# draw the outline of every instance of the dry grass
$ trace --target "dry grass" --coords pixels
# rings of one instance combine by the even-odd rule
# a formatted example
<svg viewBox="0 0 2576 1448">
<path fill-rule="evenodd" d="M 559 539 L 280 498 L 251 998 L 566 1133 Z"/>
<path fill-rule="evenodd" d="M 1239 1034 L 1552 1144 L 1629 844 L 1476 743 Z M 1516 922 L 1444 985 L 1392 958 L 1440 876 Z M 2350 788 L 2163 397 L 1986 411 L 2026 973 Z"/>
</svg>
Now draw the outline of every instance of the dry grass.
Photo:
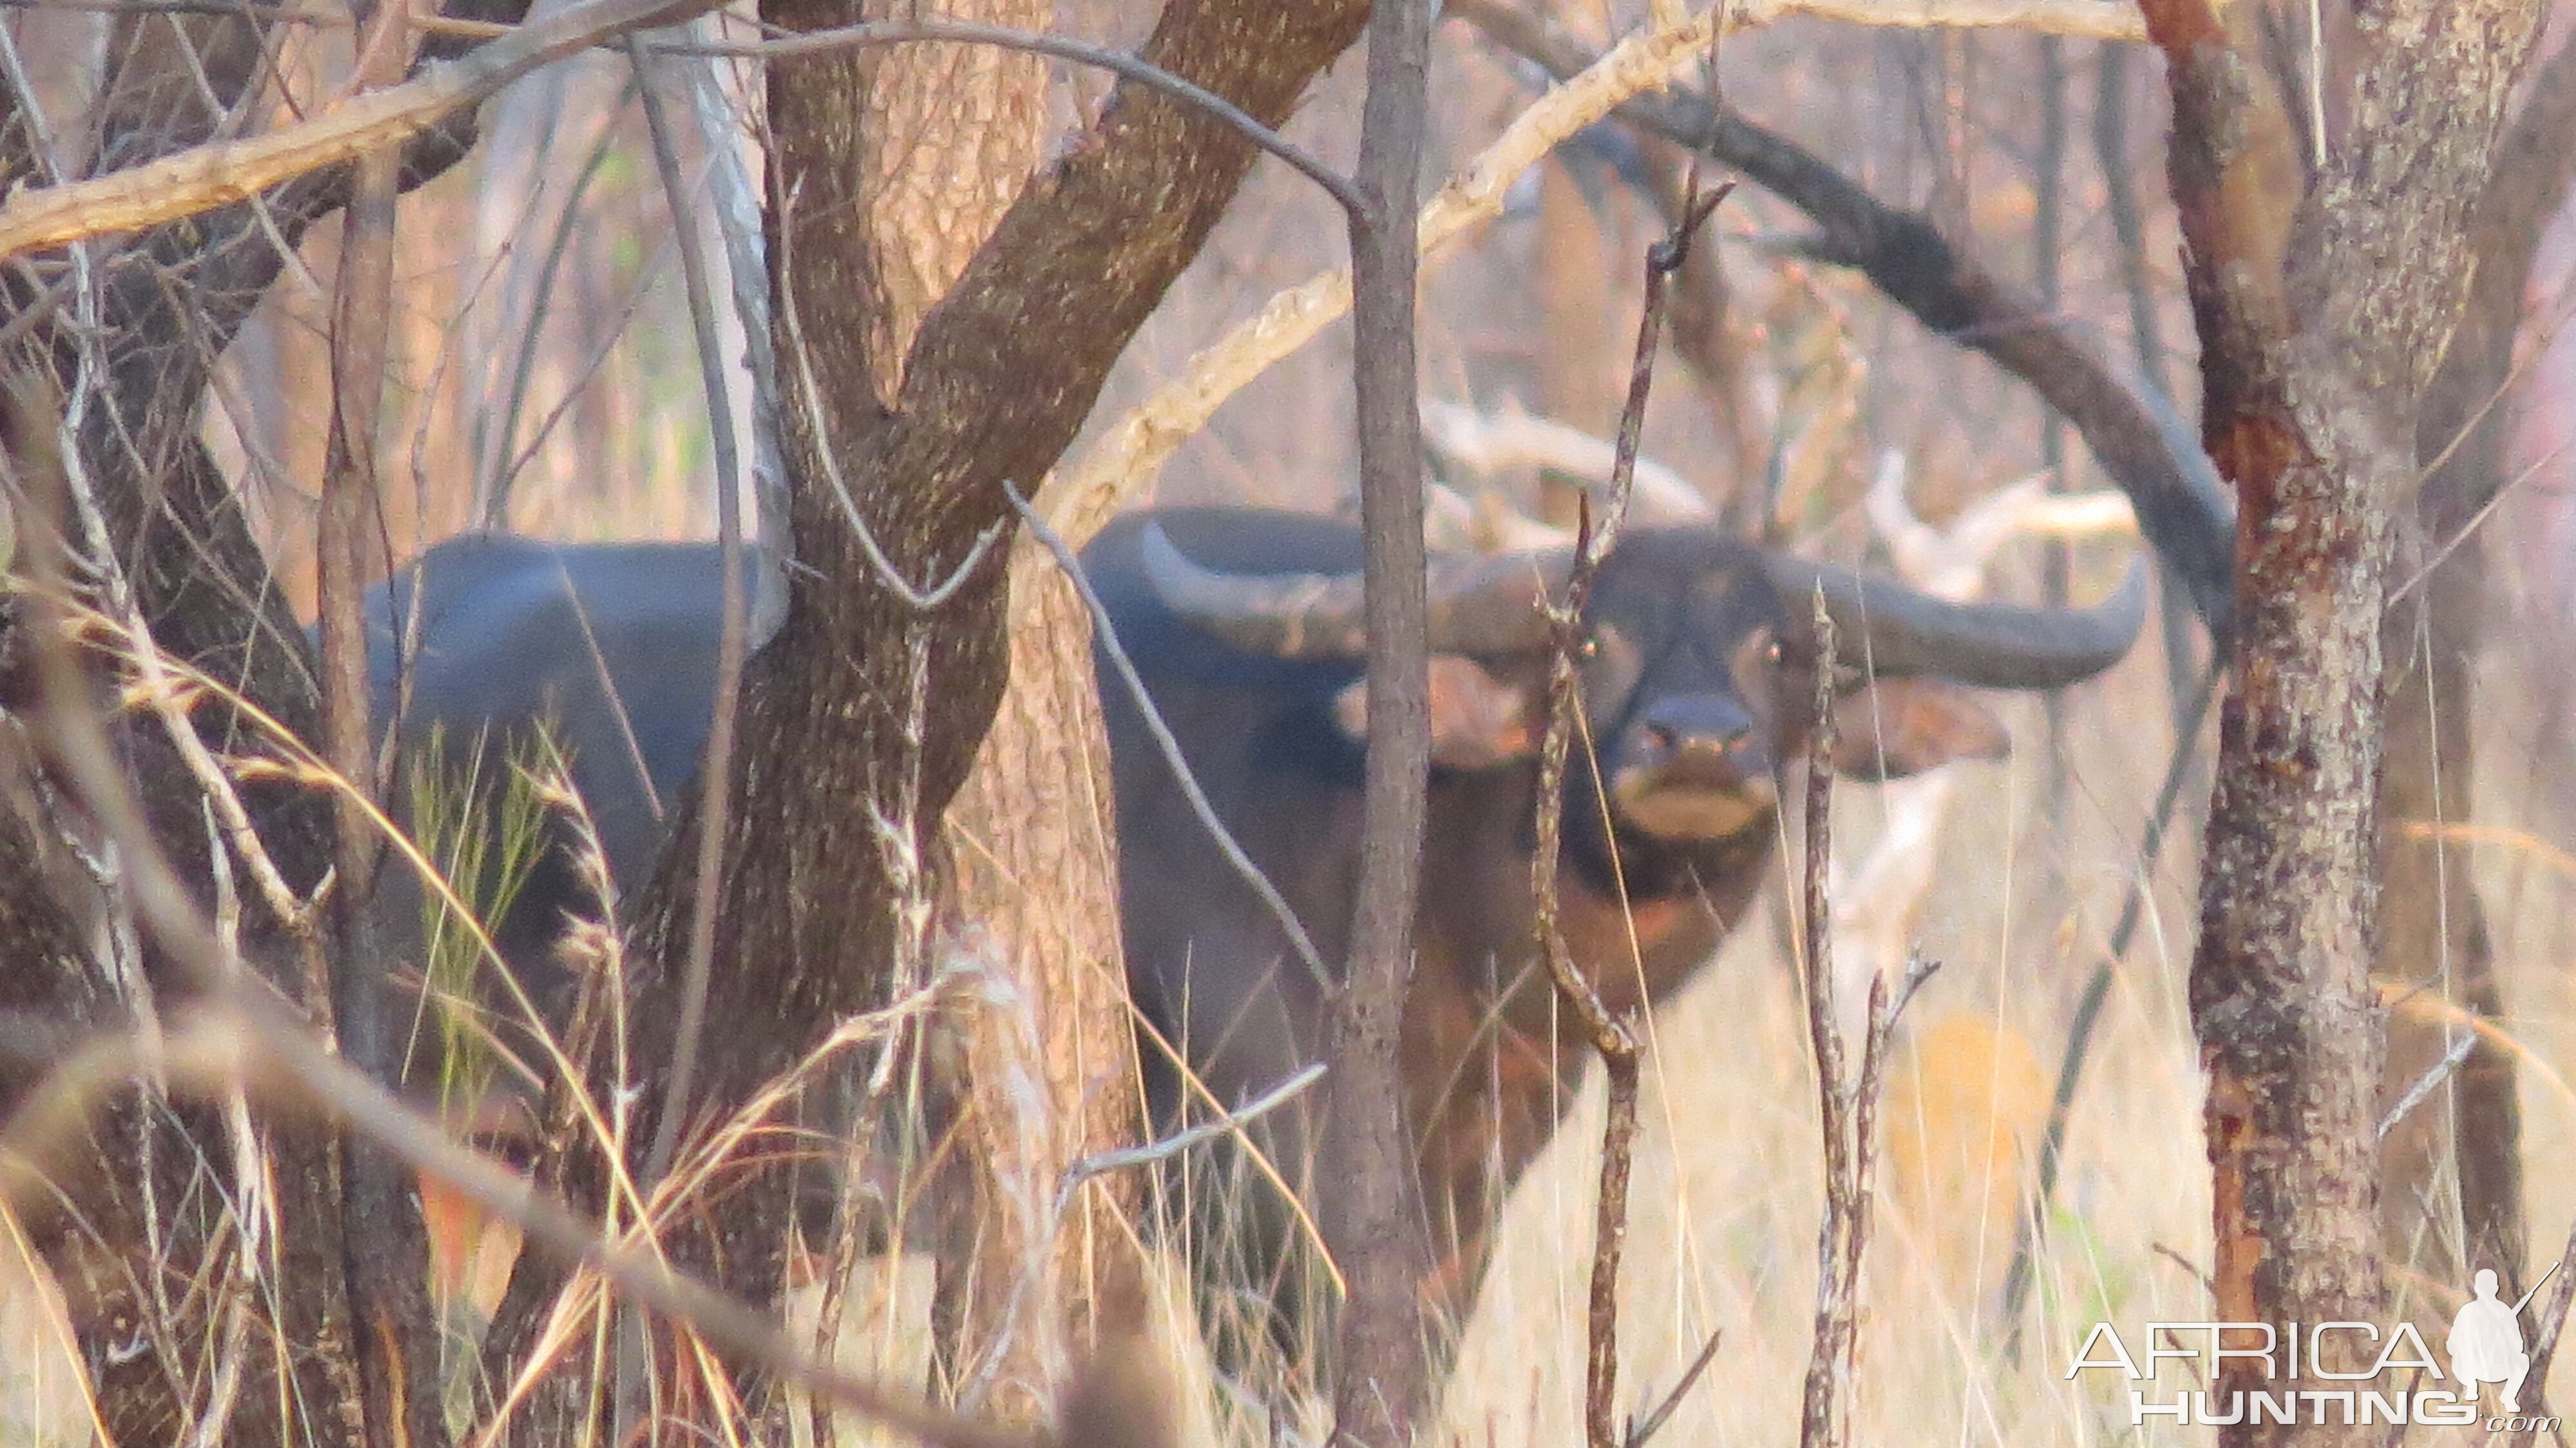
<svg viewBox="0 0 2576 1448">
<path fill-rule="evenodd" d="M 2114 910 L 2140 803 L 2159 764 L 2165 703 L 2149 650 L 2079 698 L 2072 751 L 2074 807 L 2060 820 L 2039 817 L 2037 707 L 2013 706 L 2020 755 L 2008 766 L 1970 766 L 1938 854 L 1943 863 L 1920 934 L 1946 966 L 1914 1013 L 1885 1112 L 1884 1224 L 1866 1274 L 1860 1425 L 1864 1441 L 2088 1443 L 2131 1436 L 2105 1381 L 2067 1382 L 2064 1368 L 2088 1325 L 2199 1318 L 2206 1297 L 2188 1264 L 2205 1259 L 2208 1209 L 2198 1121 L 2200 1082 L 2180 998 L 2192 874 L 2187 830 L 2160 876 L 2151 923 L 2122 973 L 2072 1127 L 2063 1188 L 2019 1362 L 1996 1315 L 2004 1264 L 2068 1004 Z M 1656 1401 L 1712 1330 L 1726 1334 L 1716 1365 L 1667 1430 L 1673 1442 L 1783 1442 L 1793 1431 L 1812 1300 L 1821 1174 L 1796 990 L 1768 921 L 1748 922 L 1699 982 L 1655 1020 L 1622 1336 L 1625 1394 L 1638 1410 Z M 1600 1102 L 1596 1083 L 1509 1205 L 1493 1274 L 1468 1331 L 1441 1422 L 1445 1440 L 1513 1446 L 1573 1440 L 1580 1426 L 1582 1290 Z M 2542 1067 L 2564 1060 L 2570 1036 L 2566 879 L 2540 852 L 2507 843 L 2477 847 L 2477 876 L 2497 924 L 2514 1032 Z M 85 1438 L 85 1415 L 50 1293 L 11 1260 L 0 1278 L 0 1444 L 70 1444 Z M 928 1272 L 918 1260 L 863 1268 L 840 1341 L 847 1358 L 911 1379 L 922 1361 Z M 2535 1257 L 2544 1264 L 2576 1207 L 2576 1105 L 2549 1070 L 2523 1072 Z M 2546 756 L 2523 711 L 2500 707 L 2482 736 L 2480 819 L 2534 825 L 2547 800 L 2528 775 Z M 1219 1389 L 1191 1351 L 1191 1441 L 1262 1441 L 1261 1415 Z M 2076 903 L 2035 915 L 2029 895 L 2049 858 L 2068 860 Z M 1863 847 L 1873 824 L 1871 793 L 1853 787 L 1840 800 L 1848 848 Z M 1167 1337 L 1185 1340 L 1192 1314 L 1170 1270 L 1157 1297 Z M 1291 1404 L 1291 1427 L 1311 1433 L 1316 1415 Z M 2519 676 L 2509 655 L 2495 661 L 2500 686 Z M 487 1254 L 478 1291 L 497 1289 Z"/>
<path fill-rule="evenodd" d="M 1885 1109 L 1885 1193 L 1864 1287 L 1858 1438 L 1871 1443 L 2090 1443 L 2132 1436 L 2095 1382 L 2068 1383 L 2065 1365 L 2088 1324 L 2202 1317 L 2208 1209 L 2197 1068 L 2181 985 L 2194 924 L 2194 830 L 2176 830 L 2142 935 L 2122 970 L 2073 1121 L 2060 1197 L 2017 1362 L 1997 1316 L 2005 1258 L 2070 1006 L 2108 931 L 2170 733 L 2153 640 L 2106 682 L 2077 691 L 2064 816 L 2043 815 L 2039 709 L 2013 705 L 2014 762 L 1964 768 L 1920 939 L 1946 966 L 1911 1014 Z M 1714 1367 L 1665 1431 L 1665 1443 L 1778 1444 L 1793 1438 L 1813 1301 L 1821 1170 L 1800 1013 L 1777 922 L 1757 918 L 1654 1024 L 1621 1339 L 1628 1402 L 1654 1403 L 1713 1330 L 1726 1334 Z M 1845 544 L 1869 455 L 1891 445 L 1909 453 L 1927 513 L 1942 513 L 2027 470 L 2037 430 L 2025 393 L 1877 304 L 1854 278 L 1755 254 L 1745 238 L 1797 231 L 1785 210 L 1749 194 L 1721 217 L 1761 380 L 1807 538 Z M 644 172 L 626 163 L 603 173 L 532 367 L 519 521 L 567 537 L 702 534 L 710 512 L 694 378 L 663 355 L 683 338 L 668 269 L 648 244 L 669 221 Z M 496 177 L 460 172 L 405 204 L 406 237 L 427 242 L 405 272 L 406 426 L 417 440 L 417 487 L 397 498 L 403 537 L 449 531 L 517 338 L 516 284 L 486 276 L 492 238 L 552 236 L 553 204 L 530 204 L 515 161 Z M 1441 1416 L 1441 1440 L 1515 1448 L 1580 1438 L 1583 1298 L 1600 1104 L 1596 1082 L 1513 1199 Z M 1927 173 L 1917 42 L 1799 28 L 1730 41 L 1729 97 L 1899 192 Z M 1257 382 L 1169 467 L 1160 495 L 1333 506 L 1347 482 L 1347 330 L 1337 329 Z M 1264 167 L 1186 281 L 1147 326 L 1103 397 L 1102 420 L 1144 395 L 1272 289 L 1342 261 L 1341 223 L 1313 193 Z M 1539 396 L 1533 228 L 1499 223 L 1426 284 L 1425 393 L 1482 407 Z M 2526 849 L 2474 847 L 2517 1036 L 2549 1066 L 2576 1047 L 2571 883 Z M 285 480 L 313 475 L 322 414 L 310 311 L 284 290 L 234 356 L 235 426 L 281 464 L 259 491 L 282 558 L 310 540 L 306 507 Z M 0 1232 L 0 1448 L 85 1442 L 87 1415 L 54 1293 Z M 2521 683 L 2562 665 L 2495 649 L 2479 731 L 2479 822 L 2563 839 L 2567 801 L 2552 796 L 2567 751 Z M 838 1339 L 843 1361 L 917 1381 L 925 1355 L 927 1266 L 915 1259 L 861 1266 Z M 2556 1251 L 2576 1206 L 2576 1100 L 2528 1066 L 2522 1074 L 2534 1269 Z M 1181 1362 L 1186 1442 L 1264 1442 L 1261 1402 L 1219 1386 L 1197 1346 L 1185 1276 L 1165 1262 L 1154 1311 Z M 1436 77 L 1452 160 L 1486 141 L 1522 93 L 1503 67 L 1444 43 Z M 1648 424 L 1647 451 L 1680 464 L 1725 452 L 1674 372 Z M 1970 218 L 2000 255 L 2027 229 L 2029 198 L 2018 171 L 1982 158 Z M 1634 198 L 1613 198 L 1604 308 L 1628 318 L 1648 223 Z M 1358 66 L 1343 66 L 1290 128 L 1323 154 L 1349 153 Z M 2082 233 L 2070 261 L 2070 311 L 2118 319 L 2108 245 Z M 540 154 L 536 101 L 492 118 L 496 154 Z M 1870 791 L 1846 790 L 1836 837 L 1857 854 L 1874 829 Z M 463 1290 L 488 1308 L 510 1244 L 487 1237 Z M 2024 136 L 2030 119 L 1989 98 L 1978 124 Z M 616 77 L 600 67 L 569 83 L 576 114 Z M 591 133 L 577 126 L 554 160 L 577 169 Z M 2052 873 L 2068 880 L 2071 902 L 2035 899 Z M 2174 251 L 2161 216 L 2149 252 L 2164 266 Z M 2177 285 L 2167 289 L 2168 337 L 2182 336 Z M 1293 1430 L 1313 1434 L 1319 1414 L 1289 1404 Z M 561 405 L 561 424 L 533 445 L 539 418 Z"/>
</svg>

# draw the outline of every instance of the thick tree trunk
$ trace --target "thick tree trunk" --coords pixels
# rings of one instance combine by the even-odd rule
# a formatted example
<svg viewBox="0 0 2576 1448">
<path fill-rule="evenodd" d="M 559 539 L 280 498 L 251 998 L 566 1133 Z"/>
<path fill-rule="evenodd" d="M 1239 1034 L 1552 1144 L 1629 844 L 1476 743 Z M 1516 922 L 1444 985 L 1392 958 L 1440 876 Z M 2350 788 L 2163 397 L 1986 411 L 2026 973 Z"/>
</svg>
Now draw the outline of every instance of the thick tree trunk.
<svg viewBox="0 0 2576 1448">
<path fill-rule="evenodd" d="M 2201 934 L 2189 994 L 2209 1080 L 2206 1122 L 2214 1188 L 2216 1318 L 2277 1325 L 2377 1318 L 2382 1296 L 2376 1192 L 2380 1023 L 2369 971 L 2377 956 L 2376 801 L 2382 750 L 2381 643 L 2392 521 L 2415 471 L 2411 419 L 2466 296 L 2470 204 L 2485 185 L 2506 94 L 2538 27 L 2536 4 L 2392 0 L 2360 18 L 2362 54 L 2345 137 L 2317 139 L 2326 166 L 2307 205 L 2301 130 L 2262 66 L 2253 13 L 2186 0 L 2148 0 L 2149 31 L 2167 57 L 2176 117 L 2171 168 L 2203 351 L 2205 441 L 2238 492 L 2237 630 L 2204 858 Z M 2228 1357 L 2211 1386 L 2222 1413 L 2232 1391 L 2306 1387 L 2316 1373 L 2355 1364 L 2303 1362 L 2301 1382 L 2271 1377 L 2257 1358 Z M 2342 1441 L 2343 1427 L 2240 1423 L 2221 1432 L 2227 1444 Z M 2417 104 L 2437 84 L 2447 104 Z"/>
<path fill-rule="evenodd" d="M 909 346 L 891 409 L 863 379 L 884 378 L 866 177 L 854 164 L 866 126 L 845 55 L 783 60 L 770 68 L 771 247 L 798 561 L 785 625 L 747 670 L 723 868 L 715 971 L 728 992 L 680 1159 L 704 1148 L 708 1129 L 794 1065 L 846 1015 L 880 1004 L 925 951 L 922 889 L 940 824 L 998 707 L 1007 653 L 1005 571 L 1012 514 L 1001 484 L 1039 479 L 1075 432 L 1126 340 L 1197 251 L 1249 167 L 1253 146 L 1222 122 L 1146 88 L 1122 83 L 1089 131 L 1025 189 Z M 1354 3 L 1285 7 L 1249 0 L 1183 0 L 1168 7 L 1142 55 L 1275 123 L 1357 32 L 1364 8 Z M 684 1203 L 663 1236 L 677 1263 L 756 1303 L 776 1302 L 794 1189 L 794 1169 L 754 1136 L 714 1170 L 723 1190 Z M 602 1094 L 633 1089 L 641 1106 L 633 1141 L 650 1139 L 677 1017 L 677 967 L 693 894 L 698 812 L 688 805 L 642 900 L 631 977 L 634 1081 L 596 1080 Z M 564 1442 L 590 1429 L 585 1352 L 560 1357 L 513 1432 L 528 1443 Z M 512 1367 L 527 1347 L 558 1273 L 524 1260 L 494 1330 L 493 1349 Z M 770 0 L 763 18 L 800 31 L 853 18 L 836 0 Z M 605 1202 L 608 1164 L 588 1148 L 569 1165 L 567 1189 L 592 1211 Z M 906 594 L 957 585 L 930 607 Z"/>
<path fill-rule="evenodd" d="M 1141 1285 L 1141 1260 L 1117 1214 L 1135 1205 L 1132 1182 L 1105 1181 L 1082 1192 L 1072 1221 L 1053 1219 L 1058 1180 L 1081 1157 L 1133 1141 L 1140 1113 L 1123 987 L 1104 735 L 1091 675 L 1088 616 L 1041 550 L 1014 549 L 1008 689 L 957 802 L 946 847 L 956 868 L 939 966 L 963 971 L 931 1038 L 932 1094 L 949 1140 L 941 1150 L 938 1318 L 942 1353 L 968 1408 L 1027 1425 L 1043 1422 L 1065 1380 L 1100 1287 L 1128 1297 Z M 1048 71 L 1036 57 L 979 47 L 913 46 L 858 54 L 864 95 L 860 166 L 869 179 L 870 259 L 880 309 L 869 348 L 879 402 L 898 405 L 902 363 L 924 317 L 953 284 L 1044 154 Z M 937 8 L 946 16 L 1037 31 L 1052 17 L 1043 0 L 954 0 Z M 875 0 L 870 16 L 912 11 Z"/>
<path fill-rule="evenodd" d="M 972 1211 L 942 1260 L 946 1339 L 968 1406 L 1032 1426 L 1046 1419 L 1069 1372 L 1106 1328 L 1118 1332 L 1143 1295 L 1143 1262 L 1134 1232 L 1142 1186 L 1132 1172 L 1091 1180 L 1057 1217 L 1059 1186 L 1077 1161 L 1137 1141 L 1142 1120 L 1134 1037 L 1126 1005 L 1108 745 L 1091 663 L 1091 620 L 1078 594 L 1043 551 L 1024 543 L 1013 560 L 1010 687 L 949 819 L 955 902 L 946 955 L 961 987 L 951 994 L 958 1146 L 950 1154 L 972 1181 L 943 1211 Z"/>
</svg>

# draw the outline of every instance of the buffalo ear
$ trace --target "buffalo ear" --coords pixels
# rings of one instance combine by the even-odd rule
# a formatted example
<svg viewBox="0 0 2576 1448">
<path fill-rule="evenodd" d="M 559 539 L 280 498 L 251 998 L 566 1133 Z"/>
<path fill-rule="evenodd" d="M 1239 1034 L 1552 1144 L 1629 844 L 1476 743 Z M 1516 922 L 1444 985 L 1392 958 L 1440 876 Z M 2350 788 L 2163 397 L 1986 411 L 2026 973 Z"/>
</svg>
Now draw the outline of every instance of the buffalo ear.
<svg viewBox="0 0 2576 1448">
<path fill-rule="evenodd" d="M 1428 665 L 1431 759 L 1436 766 L 1457 769 L 1486 768 L 1534 753 L 1538 745 L 1529 690 L 1500 678 L 1469 657 L 1434 653 Z M 1366 736 L 1366 686 L 1364 677 L 1345 687 L 1335 698 L 1335 719 L 1347 737 L 1364 743 Z"/>
<path fill-rule="evenodd" d="M 1875 781 L 1909 776 L 1958 759 L 2000 759 L 2009 755 L 2009 736 L 2000 722 L 1965 687 L 1941 681 L 1915 678 L 1885 679 L 1841 697 L 1836 704 L 1835 770 L 1848 777 Z"/>
</svg>

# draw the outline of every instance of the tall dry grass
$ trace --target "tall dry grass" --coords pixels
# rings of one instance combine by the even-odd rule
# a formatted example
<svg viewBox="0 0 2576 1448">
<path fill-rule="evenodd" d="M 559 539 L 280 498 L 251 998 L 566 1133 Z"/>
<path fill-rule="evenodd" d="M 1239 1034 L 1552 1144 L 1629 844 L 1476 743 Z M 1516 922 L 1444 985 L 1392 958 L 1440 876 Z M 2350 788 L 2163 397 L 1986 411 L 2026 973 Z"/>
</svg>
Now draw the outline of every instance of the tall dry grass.
<svg viewBox="0 0 2576 1448">
<path fill-rule="evenodd" d="M 2008 705 L 2018 749 L 2008 766 L 1963 765 L 1919 938 L 1945 966 L 1908 1018 L 1883 1123 L 1882 1215 L 1863 1290 L 1859 1436 L 1870 1443 L 2092 1443 L 2133 1437 L 2102 1385 L 2064 1372 L 2086 1326 L 2202 1317 L 2209 1225 L 2197 1068 L 2182 995 L 2195 914 L 2194 830 L 2178 829 L 2155 873 L 2147 926 L 2123 965 L 2068 1136 L 2065 1168 L 2017 1358 L 1997 1302 L 2070 1005 L 2107 934 L 2170 738 L 2168 692 L 2151 642 L 2104 682 L 2076 692 L 2066 757 L 2073 785 L 2063 816 L 2043 814 L 2039 709 Z M 394 532 L 420 542 L 461 525 L 475 476 L 525 458 L 516 522 L 566 537 L 703 535 L 712 525 L 707 452 L 671 263 L 655 240 L 670 226 L 614 66 L 596 60 L 552 92 L 508 101 L 483 158 L 404 204 L 404 433 L 413 463 Z M 1624 1298 L 1623 1383 L 1639 1409 L 1656 1400 L 1713 1331 L 1724 1335 L 1714 1366 L 1665 1431 L 1667 1443 L 1784 1443 L 1793 1436 L 1813 1298 L 1821 1161 L 1800 1014 L 1774 905 L 1655 1021 Z M 1794 484 L 1788 521 L 1807 547 L 1851 553 L 1868 459 L 1889 446 L 1909 455 L 1927 513 L 1943 513 L 2029 470 L 2039 413 L 2024 391 L 1882 306 L 1855 279 L 1779 254 L 1798 224 L 1782 207 L 1748 193 L 1721 216 L 1761 417 Z M 1596 1085 L 1514 1196 L 1440 1416 L 1439 1439 L 1506 1448 L 1579 1439 L 1583 1292 L 1600 1103 Z M 1728 42 L 1728 95 L 1910 203 L 1929 187 L 1933 41 L 1797 25 Z M 2576 1100 L 2560 1080 L 2576 1037 L 2571 881 L 2537 847 L 2471 845 L 2524 1061 L 2526 1187 L 2537 1271 L 2576 1219 Z M 1166 470 L 1161 499 L 1242 498 L 1329 509 L 1348 493 L 1347 331 L 1338 328 L 1255 383 Z M 1173 376 L 1190 353 L 1281 287 L 1341 261 L 1341 223 L 1316 196 L 1266 163 L 1188 278 L 1146 327 L 1102 399 L 1104 420 Z M 310 527 L 300 480 L 319 471 L 318 301 L 284 287 L 230 364 L 231 397 L 210 422 L 261 502 L 291 579 Z M 1546 338 L 1528 280 L 1540 247 L 1527 218 L 1500 222 L 1426 284 L 1425 389 L 1443 400 L 1496 408 L 1537 398 Z M 2571 824 L 2556 660 L 2505 630 L 2482 678 L 2477 822 L 2564 844 Z M 88 1420 L 50 1286 L 0 1234 L 0 1445 L 85 1442 Z M 1311 1403 L 1216 1376 L 1199 1349 L 1187 1275 L 1165 1259 L 1154 1314 L 1179 1363 L 1189 1442 L 1268 1442 L 1273 1411 L 1295 1436 L 1321 1429 Z M 866 1263 L 845 1289 L 843 1360 L 915 1379 L 926 1359 L 927 1267 L 909 1258 Z M 1453 162 L 1472 152 L 1524 97 L 1511 71 L 1461 44 L 1441 44 L 1439 145 Z M 2009 153 L 1987 152 L 1972 169 L 1967 217 L 1984 247 L 2008 260 L 2028 230 L 2031 195 Z M 1745 482 L 1709 471 L 1723 439 L 1668 372 L 1646 446 L 1718 494 Z M 2099 227 L 2076 226 L 2068 308 L 2120 334 L 2127 314 Z M 1632 316 L 1645 210 L 1616 200 L 1595 208 L 1607 231 L 1601 307 Z M 1290 125 L 1291 137 L 1324 155 L 1347 155 L 1356 129 L 1356 66 L 1344 66 Z M 1975 132 L 2027 135 L 2025 103 L 2002 85 L 1969 94 Z M 2150 217 L 2168 341 L 2185 336 L 2167 217 Z M 1857 852 L 1877 825 L 1871 790 L 1844 790 L 1836 837 Z M 455 1290 L 488 1306 L 510 1241 L 499 1232 Z M 1067 8 L 1078 29 L 1132 41 L 1136 18 L 1105 4 Z M 2004 36 L 1980 41 L 1990 67 L 2016 63 Z M 2036 898 L 2054 873 L 2072 898 Z M 328 276 L 327 237 L 307 261 Z"/>
</svg>

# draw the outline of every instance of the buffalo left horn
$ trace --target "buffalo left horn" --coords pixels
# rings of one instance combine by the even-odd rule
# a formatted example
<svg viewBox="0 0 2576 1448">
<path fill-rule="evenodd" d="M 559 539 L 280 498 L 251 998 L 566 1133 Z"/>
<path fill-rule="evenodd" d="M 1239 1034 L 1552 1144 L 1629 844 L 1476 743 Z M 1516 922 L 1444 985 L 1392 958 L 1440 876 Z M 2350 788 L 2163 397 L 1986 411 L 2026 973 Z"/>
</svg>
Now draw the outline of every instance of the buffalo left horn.
<svg viewBox="0 0 2576 1448">
<path fill-rule="evenodd" d="M 1174 612 L 1247 651 L 1279 657 L 1357 658 L 1366 652 L 1360 573 L 1231 574 L 1208 569 L 1184 556 L 1156 522 L 1139 533 L 1142 569 L 1155 594 Z M 1430 560 L 1428 582 L 1430 647 L 1436 652 L 1491 655 L 1524 652 L 1545 646 L 1549 634 L 1544 605 L 1561 588 L 1571 569 L 1571 549 L 1551 548 L 1491 557 L 1436 556 Z"/>
<path fill-rule="evenodd" d="M 2050 609 L 1991 603 L 1953 603 L 1828 564 L 1764 554 L 1765 568 L 1795 627 L 1804 632 L 1812 615 L 1811 599 L 1820 589 L 1838 637 L 1837 664 L 1886 676 L 1936 677 L 1983 688 L 2050 689 L 2087 679 L 2124 657 L 2140 633 L 2147 602 L 2146 565 L 2139 560 L 2116 593 L 2088 608 Z"/>
</svg>

